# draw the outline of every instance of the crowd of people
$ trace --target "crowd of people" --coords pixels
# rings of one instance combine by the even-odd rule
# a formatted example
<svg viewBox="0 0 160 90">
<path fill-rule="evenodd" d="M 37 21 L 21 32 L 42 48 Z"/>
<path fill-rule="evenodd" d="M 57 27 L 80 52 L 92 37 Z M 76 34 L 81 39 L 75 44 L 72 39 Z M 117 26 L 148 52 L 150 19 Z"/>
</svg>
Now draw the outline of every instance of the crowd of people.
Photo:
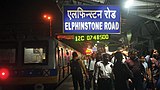
<svg viewBox="0 0 160 90">
<path fill-rule="evenodd" d="M 124 54 L 123 51 L 119 50 L 115 51 L 111 55 L 107 53 L 98 53 L 94 52 L 90 55 L 83 57 L 82 59 L 77 56 L 79 55 L 75 52 L 71 53 L 73 57 L 70 63 L 71 69 L 72 78 L 74 87 L 74 90 L 78 90 L 78 84 L 80 88 L 80 90 L 91 90 L 91 86 L 93 90 L 160 90 L 160 63 L 160 59 L 158 51 L 155 49 L 151 50 L 149 54 L 144 55 L 140 54 L 138 50 L 133 49 L 128 51 L 128 54 Z"/>
</svg>

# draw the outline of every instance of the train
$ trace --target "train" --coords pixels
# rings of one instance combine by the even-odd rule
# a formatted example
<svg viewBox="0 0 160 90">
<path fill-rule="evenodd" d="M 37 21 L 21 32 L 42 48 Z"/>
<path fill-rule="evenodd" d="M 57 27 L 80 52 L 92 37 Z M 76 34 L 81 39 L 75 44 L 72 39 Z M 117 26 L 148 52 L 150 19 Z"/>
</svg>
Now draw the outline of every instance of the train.
<svg viewBox="0 0 160 90">
<path fill-rule="evenodd" d="M 80 55 L 78 56 L 82 56 L 82 54 L 76 50 L 55 38 L 50 38 L 46 37 L 48 38 L 29 39 L 9 40 L 0 40 L 0 90 L 49 90 L 53 90 L 61 83 L 70 75 L 70 70 L 69 63 L 72 57 L 72 52 L 75 51 Z M 37 88 L 41 88 L 42 89 L 37 89 Z"/>
</svg>

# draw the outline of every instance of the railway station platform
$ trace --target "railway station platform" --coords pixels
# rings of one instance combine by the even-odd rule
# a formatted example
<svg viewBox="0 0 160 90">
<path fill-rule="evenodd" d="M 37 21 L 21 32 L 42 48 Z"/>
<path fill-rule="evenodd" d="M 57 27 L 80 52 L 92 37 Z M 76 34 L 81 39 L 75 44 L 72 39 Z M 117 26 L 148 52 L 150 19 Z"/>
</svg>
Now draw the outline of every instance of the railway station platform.
<svg viewBox="0 0 160 90">
<path fill-rule="evenodd" d="M 56 89 L 57 90 L 74 90 L 73 84 L 72 81 L 72 76 L 70 74 L 64 81 L 64 82 L 59 85 Z"/>
<path fill-rule="evenodd" d="M 70 74 L 64 81 L 64 82 L 59 85 L 56 89 L 57 90 L 74 90 L 73 84 L 72 81 L 72 76 Z M 93 90 L 93 88 L 90 88 L 90 90 Z M 85 89 L 84 88 L 84 90 L 85 90 Z"/>
</svg>

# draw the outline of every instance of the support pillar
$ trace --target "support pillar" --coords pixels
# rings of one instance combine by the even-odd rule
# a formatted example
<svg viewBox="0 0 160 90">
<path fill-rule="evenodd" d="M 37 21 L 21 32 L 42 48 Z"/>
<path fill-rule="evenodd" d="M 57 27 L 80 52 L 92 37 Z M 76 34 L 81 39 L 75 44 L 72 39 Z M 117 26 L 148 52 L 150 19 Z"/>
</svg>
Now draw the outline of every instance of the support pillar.
<svg viewBox="0 0 160 90">
<path fill-rule="evenodd" d="M 151 37 L 151 39 L 149 39 L 149 43 L 148 47 L 149 45 L 148 49 L 150 52 L 150 50 L 155 48 L 154 45 L 154 41 Z"/>
</svg>

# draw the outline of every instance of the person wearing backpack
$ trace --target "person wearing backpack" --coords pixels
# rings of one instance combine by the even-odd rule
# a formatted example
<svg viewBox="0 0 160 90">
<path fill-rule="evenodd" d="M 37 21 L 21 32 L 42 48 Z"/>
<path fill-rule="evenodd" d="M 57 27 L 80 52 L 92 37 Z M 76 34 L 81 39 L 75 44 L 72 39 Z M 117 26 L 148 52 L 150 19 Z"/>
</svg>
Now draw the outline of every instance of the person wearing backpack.
<svg viewBox="0 0 160 90">
<path fill-rule="evenodd" d="M 80 87 L 80 90 L 84 90 L 83 75 L 83 71 L 87 79 L 88 76 L 85 66 L 83 63 L 83 61 L 78 58 L 78 56 L 77 52 L 73 52 L 72 55 L 73 58 L 72 59 L 70 62 L 71 72 L 72 78 L 74 89 L 74 90 L 78 90 L 78 83 Z"/>
</svg>

